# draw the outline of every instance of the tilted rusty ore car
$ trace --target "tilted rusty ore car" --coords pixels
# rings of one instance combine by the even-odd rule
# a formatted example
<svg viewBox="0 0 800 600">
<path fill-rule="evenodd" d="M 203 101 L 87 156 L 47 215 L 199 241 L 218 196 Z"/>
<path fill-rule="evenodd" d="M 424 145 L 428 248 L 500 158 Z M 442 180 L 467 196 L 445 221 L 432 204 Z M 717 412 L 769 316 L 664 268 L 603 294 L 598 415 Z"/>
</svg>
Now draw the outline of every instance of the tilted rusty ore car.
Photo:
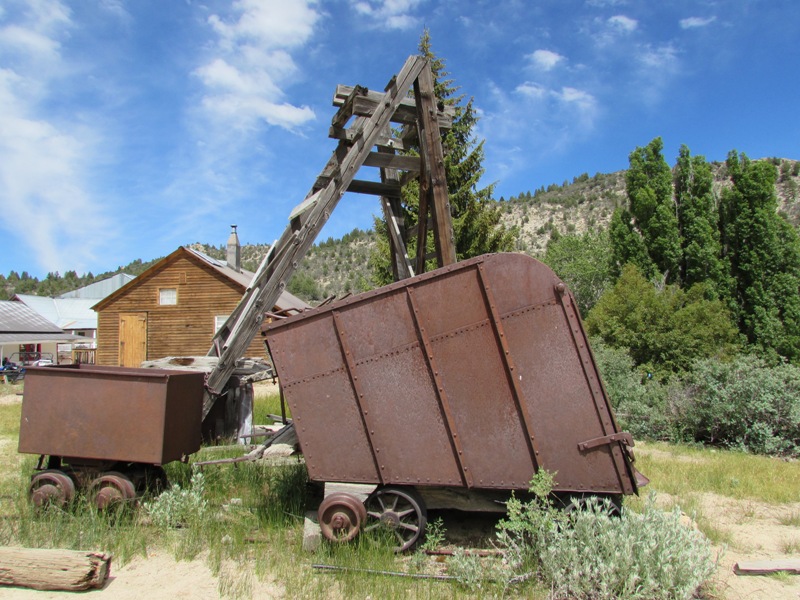
<svg viewBox="0 0 800 600">
<path fill-rule="evenodd" d="M 444 489 L 460 493 L 526 490 L 535 472 L 542 468 L 555 473 L 555 492 L 565 496 L 634 494 L 645 481 L 632 466 L 630 434 L 619 432 L 571 293 L 547 266 L 523 254 L 493 254 L 475 258 L 330 304 L 270 325 L 265 333 L 312 481 L 372 484 L 378 486 L 363 506 L 360 499 L 344 490 L 327 495 L 320 506 L 319 517 L 323 533 L 330 539 L 346 539 L 381 522 L 394 527 L 403 550 L 419 540 L 425 525 L 425 499 Z"/>
<path fill-rule="evenodd" d="M 41 455 L 31 482 L 30 498 L 37 507 L 46 503 L 67 504 L 76 494 L 76 490 L 83 490 L 100 509 L 117 502 L 133 500 L 147 487 L 161 487 L 167 483 L 162 465 L 181 459 L 199 450 L 201 441 L 201 410 L 205 374 L 198 372 L 81 365 L 28 368 L 25 383 L 19 437 L 19 452 Z"/>
</svg>

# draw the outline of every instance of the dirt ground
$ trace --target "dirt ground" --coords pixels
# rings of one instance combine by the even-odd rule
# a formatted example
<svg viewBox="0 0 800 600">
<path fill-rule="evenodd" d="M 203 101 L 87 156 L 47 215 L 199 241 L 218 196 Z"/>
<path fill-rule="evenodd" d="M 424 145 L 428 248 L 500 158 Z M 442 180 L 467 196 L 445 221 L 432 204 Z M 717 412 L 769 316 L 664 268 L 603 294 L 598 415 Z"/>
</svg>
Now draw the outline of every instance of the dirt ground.
<svg viewBox="0 0 800 600">
<path fill-rule="evenodd" d="M 800 559 L 800 527 L 784 525 L 780 521 L 800 514 L 800 502 L 788 505 L 770 505 L 748 500 L 742 501 L 710 494 L 699 496 L 699 510 L 719 529 L 729 532 L 732 540 L 727 548 L 714 548 L 720 555 L 717 577 L 717 588 L 722 598 L 729 600 L 800 600 L 800 576 L 777 577 L 753 576 L 736 576 L 732 570 L 738 561 Z M 163 553 L 153 553 L 145 559 L 138 558 L 123 566 L 112 564 L 111 575 L 104 588 L 81 593 L 80 598 L 87 599 L 140 600 L 144 598 L 153 599 L 214 598 L 219 596 L 219 582 L 202 560 L 176 562 L 172 557 Z M 0 599 L 21 600 L 51 600 L 76 597 L 75 593 L 37 591 L 18 588 L 0 587 Z M 285 595 L 281 586 L 269 581 L 254 581 L 253 586 L 253 598 L 280 598 Z M 4 390 L 0 389 L 0 405 L 21 402 L 21 397 L 14 394 L 3 394 Z M 666 504 L 671 500 L 665 495 L 658 499 Z"/>
</svg>

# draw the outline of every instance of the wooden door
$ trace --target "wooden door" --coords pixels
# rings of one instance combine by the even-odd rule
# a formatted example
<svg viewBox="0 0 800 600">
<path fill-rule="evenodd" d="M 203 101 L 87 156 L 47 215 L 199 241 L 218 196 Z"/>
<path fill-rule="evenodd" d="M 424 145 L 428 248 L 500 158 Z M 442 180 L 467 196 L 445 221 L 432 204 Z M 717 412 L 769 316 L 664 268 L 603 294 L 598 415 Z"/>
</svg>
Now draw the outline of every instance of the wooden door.
<svg viewBox="0 0 800 600">
<path fill-rule="evenodd" d="M 118 362 L 119 366 L 128 367 L 140 367 L 142 362 L 146 360 L 147 356 L 147 313 L 130 313 L 119 315 L 119 353 Z"/>
</svg>

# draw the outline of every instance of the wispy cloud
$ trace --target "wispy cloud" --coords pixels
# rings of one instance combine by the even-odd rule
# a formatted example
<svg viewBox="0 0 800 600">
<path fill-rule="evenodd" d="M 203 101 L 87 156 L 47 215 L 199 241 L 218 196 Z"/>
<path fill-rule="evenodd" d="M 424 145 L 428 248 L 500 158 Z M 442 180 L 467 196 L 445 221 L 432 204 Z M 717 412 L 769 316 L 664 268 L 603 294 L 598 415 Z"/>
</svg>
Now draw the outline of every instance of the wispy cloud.
<svg viewBox="0 0 800 600">
<path fill-rule="evenodd" d="M 692 17 L 681 19 L 679 22 L 680 27 L 683 29 L 700 28 L 708 26 L 716 20 L 716 16 L 709 17 Z"/>
<path fill-rule="evenodd" d="M 538 70 L 549 71 L 555 68 L 560 63 L 566 60 L 563 56 L 553 51 L 542 49 L 538 49 L 527 57 Z"/>
<path fill-rule="evenodd" d="M 63 92 L 64 78 L 69 76 L 69 69 L 62 62 L 62 42 L 68 39 L 73 25 L 69 8 L 57 0 L 29 0 L 25 2 L 11 2 L 0 16 L 0 152 L 0 203 L 3 207 L 2 227 L 16 244 L 27 246 L 44 270 L 80 269 L 95 260 L 94 251 L 106 235 L 113 235 L 103 211 L 88 190 L 86 181 L 89 164 L 95 151 L 98 133 L 75 119 L 60 121 L 47 115 L 45 107 Z"/>
<path fill-rule="evenodd" d="M 624 15 L 616 15 L 609 18 L 607 22 L 614 30 L 627 33 L 636 30 L 638 26 L 638 21 Z"/>
<path fill-rule="evenodd" d="M 492 85 L 492 109 L 483 113 L 479 126 L 479 136 L 487 139 L 487 145 L 493 149 L 490 158 L 491 177 L 504 177 L 522 168 L 538 158 L 551 157 L 564 151 L 591 134 L 595 127 L 600 112 L 599 103 L 593 94 L 587 90 L 569 86 L 549 87 L 538 82 L 526 81 L 509 92 Z"/>
<path fill-rule="evenodd" d="M 307 106 L 298 106 L 286 101 L 283 86 L 298 72 L 289 50 L 300 47 L 308 41 L 320 16 L 314 8 L 314 0 L 286 2 L 279 0 L 240 0 L 234 3 L 231 15 L 213 15 L 207 20 L 216 36 L 214 54 L 194 72 L 206 88 L 201 102 L 208 116 L 216 123 L 242 131 L 252 130 L 262 124 L 294 129 L 313 119 L 315 113 Z"/>
<path fill-rule="evenodd" d="M 370 19 L 373 26 L 377 28 L 387 29 L 406 30 L 417 27 L 420 23 L 420 18 L 413 15 L 412 11 L 424 1 L 422 0 L 351 0 L 351 6 L 357 13 Z"/>
</svg>

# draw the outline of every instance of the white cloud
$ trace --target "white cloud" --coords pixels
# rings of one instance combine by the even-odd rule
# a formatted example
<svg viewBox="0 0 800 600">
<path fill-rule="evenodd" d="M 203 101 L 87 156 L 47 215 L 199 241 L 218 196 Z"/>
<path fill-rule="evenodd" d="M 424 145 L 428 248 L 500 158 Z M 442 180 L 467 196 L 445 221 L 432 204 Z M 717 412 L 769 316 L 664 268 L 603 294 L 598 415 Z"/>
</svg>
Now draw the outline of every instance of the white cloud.
<svg viewBox="0 0 800 600">
<path fill-rule="evenodd" d="M 679 20 L 680 27 L 683 29 L 698 28 L 704 27 L 710 24 L 716 20 L 716 16 L 712 16 L 704 18 L 700 17 L 691 17 Z"/>
<path fill-rule="evenodd" d="M 543 98 L 547 95 L 548 91 L 545 87 L 539 84 L 531 82 L 526 82 L 516 87 L 515 91 L 524 96 L 530 98 L 538 99 Z"/>
<path fill-rule="evenodd" d="M 616 30 L 624 32 L 631 32 L 637 29 L 638 25 L 638 21 L 623 15 L 617 15 L 609 18 L 607 21 L 610 26 Z"/>
<path fill-rule="evenodd" d="M 373 27 L 389 29 L 406 30 L 417 27 L 421 20 L 411 14 L 415 8 L 421 4 L 424 0 L 350 0 L 351 6 L 356 13 L 371 19 Z"/>
<path fill-rule="evenodd" d="M 518 85 L 510 94 L 498 86 L 490 84 L 492 108 L 484 110 L 478 125 L 478 137 L 485 138 L 491 151 L 487 153 L 488 162 L 487 167 L 492 173 L 492 178 L 504 178 L 523 169 L 529 169 L 531 162 L 561 153 L 590 135 L 595 128 L 600 114 L 599 102 L 589 90 L 566 86 L 556 88 L 546 86 L 536 82 L 527 81 Z"/>
<path fill-rule="evenodd" d="M 284 87 L 298 70 L 290 51 L 301 47 L 311 39 L 320 15 L 315 9 L 316 0 L 297 0 L 290 2 L 279 0 L 239 0 L 233 4 L 233 14 L 229 16 L 212 15 L 208 20 L 217 37 L 213 55 L 193 72 L 206 87 L 201 104 L 213 122 L 225 128 L 231 127 L 239 131 L 256 130 L 260 123 L 292 130 L 314 119 L 314 112 L 308 106 L 295 106 L 285 100 Z"/>
<path fill-rule="evenodd" d="M 50 115 L 47 107 L 61 91 L 69 70 L 61 58 L 61 46 L 73 27 L 69 9 L 57 0 L 28 0 L 18 15 L 0 29 L 0 203 L 3 207 L 3 219 L 0 224 L 17 245 L 26 247 L 42 268 L 48 271 L 79 269 L 92 262 L 94 249 L 106 234 L 114 235 L 108 228 L 104 212 L 87 190 L 87 169 L 93 155 L 97 133 L 80 124 L 79 120 L 59 121 Z M 11 20 L 8 11 L 2 17 Z"/>
<path fill-rule="evenodd" d="M 540 49 L 535 51 L 527 57 L 533 63 L 535 67 L 541 70 L 549 71 L 556 67 L 560 63 L 567 59 L 556 52 Z"/>
<path fill-rule="evenodd" d="M 678 70 L 679 66 L 678 52 L 676 48 L 670 44 L 657 47 L 647 46 L 642 47 L 641 51 L 637 58 L 638 60 L 645 68 L 660 71 L 659 77 L 668 74 L 673 74 Z"/>
</svg>

